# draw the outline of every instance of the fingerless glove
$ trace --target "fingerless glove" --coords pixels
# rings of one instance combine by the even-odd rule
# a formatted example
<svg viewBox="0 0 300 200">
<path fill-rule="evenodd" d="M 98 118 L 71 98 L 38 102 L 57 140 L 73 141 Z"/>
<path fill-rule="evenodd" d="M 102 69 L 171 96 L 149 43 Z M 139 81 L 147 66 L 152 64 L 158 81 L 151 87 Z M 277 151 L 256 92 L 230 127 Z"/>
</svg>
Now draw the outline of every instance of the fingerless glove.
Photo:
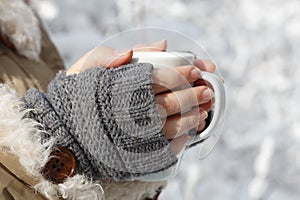
<svg viewBox="0 0 300 200">
<path fill-rule="evenodd" d="M 161 171 L 176 164 L 177 158 L 171 151 L 169 144 L 162 131 L 163 126 L 156 107 L 152 86 L 152 73 L 153 66 L 149 64 L 131 64 L 112 69 L 107 69 L 103 67 L 95 67 L 87 70 L 81 74 L 66 76 L 64 71 L 57 74 L 56 78 L 49 84 L 47 93 L 42 93 L 34 89 L 29 90 L 23 98 L 27 109 L 32 109 L 28 116 L 42 124 L 45 131 L 40 140 L 44 142 L 54 137 L 57 145 L 66 147 L 74 153 L 77 161 L 77 173 L 85 174 L 94 179 L 130 180 L 138 176 Z"/>
</svg>

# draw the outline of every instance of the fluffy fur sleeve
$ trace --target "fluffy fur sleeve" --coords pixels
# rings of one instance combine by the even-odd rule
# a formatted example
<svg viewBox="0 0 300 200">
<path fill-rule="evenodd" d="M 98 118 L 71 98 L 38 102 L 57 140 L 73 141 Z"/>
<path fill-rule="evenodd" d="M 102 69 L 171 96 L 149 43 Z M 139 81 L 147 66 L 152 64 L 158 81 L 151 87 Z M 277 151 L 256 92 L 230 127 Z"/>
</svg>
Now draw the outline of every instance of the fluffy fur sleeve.
<svg viewBox="0 0 300 200">
<path fill-rule="evenodd" d="M 102 200 L 104 199 L 103 195 L 104 193 L 100 184 L 93 182 L 84 176 L 77 175 L 69 179 L 62 184 L 54 184 L 44 179 L 40 173 L 41 170 L 49 158 L 50 153 L 53 140 L 43 144 L 42 145 L 38 136 L 43 130 L 38 123 L 30 119 L 24 117 L 24 116 L 28 110 L 24 110 L 21 102 L 18 98 L 15 91 L 11 89 L 5 84 L 0 84 L 0 153 L 10 153 L 17 156 L 22 166 L 29 176 L 35 177 L 36 179 L 40 180 L 38 184 L 33 187 L 47 198 L 53 200 L 63 197 L 65 199 L 81 199 Z"/>
</svg>

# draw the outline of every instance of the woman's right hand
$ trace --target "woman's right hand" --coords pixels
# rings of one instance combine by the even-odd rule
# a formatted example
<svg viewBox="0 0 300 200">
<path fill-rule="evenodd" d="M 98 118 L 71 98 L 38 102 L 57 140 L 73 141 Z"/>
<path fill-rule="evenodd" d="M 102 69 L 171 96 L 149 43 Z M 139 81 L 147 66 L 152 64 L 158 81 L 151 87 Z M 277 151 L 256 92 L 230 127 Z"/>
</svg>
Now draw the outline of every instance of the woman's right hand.
<svg viewBox="0 0 300 200">
<path fill-rule="evenodd" d="M 155 100 L 162 119 L 164 123 L 163 129 L 166 137 L 170 141 L 173 152 L 177 155 L 191 138 L 187 133 L 194 128 L 198 131 L 203 130 L 206 124 L 205 121 L 208 115 L 208 111 L 211 109 L 214 95 L 212 90 L 207 85 L 200 85 L 192 87 L 191 84 L 198 80 L 202 72 L 195 66 L 180 66 L 173 68 L 153 69 L 153 89 L 155 96 Z M 213 64 L 207 61 L 207 66 Z"/>
</svg>

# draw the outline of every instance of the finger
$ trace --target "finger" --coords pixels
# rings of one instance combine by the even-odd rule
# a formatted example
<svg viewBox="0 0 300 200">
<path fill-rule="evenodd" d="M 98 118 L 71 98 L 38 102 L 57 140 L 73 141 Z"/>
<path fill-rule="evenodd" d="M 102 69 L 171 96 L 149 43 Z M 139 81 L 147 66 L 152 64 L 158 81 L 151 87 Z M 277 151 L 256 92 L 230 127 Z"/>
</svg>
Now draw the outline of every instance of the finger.
<svg viewBox="0 0 300 200">
<path fill-rule="evenodd" d="M 133 54 L 133 50 L 122 49 L 118 49 L 113 52 L 114 54 L 107 58 L 107 61 L 104 66 L 106 66 L 108 68 L 115 68 L 128 63 L 131 61 Z"/>
<path fill-rule="evenodd" d="M 175 115 L 168 118 L 167 119 L 163 129 L 166 137 L 167 139 L 171 139 L 180 136 L 186 132 L 188 132 L 190 129 L 198 127 L 201 122 L 205 121 L 206 117 L 207 119 L 208 114 L 204 109 L 197 107 L 198 108 L 194 108 L 190 111 L 182 115 Z"/>
<path fill-rule="evenodd" d="M 188 135 L 192 137 L 198 135 L 202 133 L 200 132 L 203 132 L 206 126 L 206 121 L 204 120 L 205 121 L 201 121 L 197 127 L 189 130 L 188 133 Z"/>
<path fill-rule="evenodd" d="M 86 70 L 87 69 L 97 66 L 102 66 L 110 68 L 111 67 L 117 67 L 124 64 L 128 63 L 131 59 L 133 54 L 133 50 L 122 49 L 116 50 L 112 48 L 105 46 L 100 46 L 95 48 L 88 52 L 75 63 L 73 64 L 67 72 L 67 75 L 80 73 Z"/>
<path fill-rule="evenodd" d="M 201 130 L 202 132 L 206 126 L 206 121 L 202 121 L 204 122 L 201 122 L 197 129 L 198 130 L 198 134 L 201 134 Z"/>
<path fill-rule="evenodd" d="M 204 59 L 197 59 L 194 61 L 194 65 L 201 69 L 201 70 L 213 73 L 214 72 L 216 71 L 216 64 L 211 61 L 212 60 Z"/>
<path fill-rule="evenodd" d="M 92 52 L 94 50 L 92 50 L 86 53 L 78 60 L 67 70 L 66 75 L 77 74 L 82 72 L 84 67 L 84 65 L 83 65 L 85 61 Z"/>
<path fill-rule="evenodd" d="M 213 91 L 212 85 L 208 82 L 203 79 L 200 79 L 195 81 L 193 86 L 206 86 L 212 89 Z M 211 110 L 214 103 L 215 102 L 215 98 L 212 99 L 208 102 L 200 105 L 200 107 L 201 107 L 207 111 L 210 111 Z"/>
<path fill-rule="evenodd" d="M 207 111 L 208 112 L 211 110 L 214 104 L 215 100 L 215 98 L 212 99 L 206 103 L 200 105 L 200 107 Z"/>
<path fill-rule="evenodd" d="M 117 67 L 123 64 L 124 64 L 128 63 L 131 59 L 133 54 L 133 50 L 123 49 L 115 49 L 105 46 L 101 46 L 97 47 L 90 53 L 85 62 L 85 66 L 89 66 L 87 67 L 90 68 L 90 66 L 104 66 L 109 68 L 112 67 Z"/>
<path fill-rule="evenodd" d="M 147 52 L 151 52 L 156 51 L 154 52 L 161 51 L 165 51 L 167 47 L 167 42 L 166 40 L 163 40 L 149 44 L 138 44 L 133 47 L 133 51 L 137 52 L 140 51 Z"/>
<path fill-rule="evenodd" d="M 183 151 L 183 149 L 188 142 L 191 138 L 191 137 L 186 134 L 184 134 L 180 136 L 176 138 L 175 138 L 170 142 L 170 146 L 172 151 L 175 155 L 179 154 L 182 149 Z"/>
<path fill-rule="evenodd" d="M 199 69 L 194 66 L 178 66 L 180 67 L 170 68 L 165 68 L 155 69 L 152 71 L 153 83 L 153 90 L 155 94 L 171 90 L 177 87 L 190 84 L 197 80 L 200 76 L 201 72 Z"/>
<path fill-rule="evenodd" d="M 205 86 L 197 86 L 199 87 L 194 87 L 187 89 L 166 93 L 160 94 L 155 96 L 155 100 L 157 104 L 161 105 L 165 110 L 165 112 L 168 116 L 188 110 L 197 105 L 206 103 L 212 99 L 213 97 L 213 91 L 207 87 Z"/>
</svg>

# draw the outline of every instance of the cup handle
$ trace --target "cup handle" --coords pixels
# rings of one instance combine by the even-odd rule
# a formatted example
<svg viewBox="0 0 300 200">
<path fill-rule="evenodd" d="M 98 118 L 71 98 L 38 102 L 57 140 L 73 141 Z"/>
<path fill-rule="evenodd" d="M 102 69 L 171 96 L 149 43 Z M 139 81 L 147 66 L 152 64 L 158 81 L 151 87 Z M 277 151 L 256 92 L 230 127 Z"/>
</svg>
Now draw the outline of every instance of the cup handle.
<svg viewBox="0 0 300 200">
<path fill-rule="evenodd" d="M 222 128 L 224 123 L 225 118 L 226 106 L 226 97 L 225 88 L 223 83 L 219 77 L 215 74 L 207 72 L 202 72 L 201 74 L 201 78 L 210 83 L 214 92 L 214 97 L 215 99 L 213 111 L 212 118 L 207 128 L 198 135 L 194 137 L 194 139 L 190 142 L 188 146 L 194 146 L 193 144 L 201 143 L 201 141 L 203 141 L 212 135 L 216 134 L 216 131 L 221 131 Z"/>
</svg>

